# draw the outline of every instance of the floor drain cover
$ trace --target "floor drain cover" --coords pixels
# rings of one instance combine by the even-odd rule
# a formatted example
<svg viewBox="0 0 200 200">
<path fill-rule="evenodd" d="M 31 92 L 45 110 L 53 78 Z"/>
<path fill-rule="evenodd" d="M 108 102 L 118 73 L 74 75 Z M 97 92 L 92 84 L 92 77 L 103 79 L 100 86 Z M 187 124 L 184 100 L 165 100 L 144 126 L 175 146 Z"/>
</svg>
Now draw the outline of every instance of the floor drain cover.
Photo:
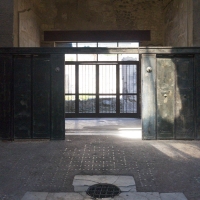
<svg viewBox="0 0 200 200">
<path fill-rule="evenodd" d="M 111 197 L 111 198 L 121 193 L 120 189 L 116 186 L 111 184 L 96 184 L 91 186 L 90 186 L 87 191 L 86 193 L 90 196 L 94 198 L 107 198 Z"/>
</svg>

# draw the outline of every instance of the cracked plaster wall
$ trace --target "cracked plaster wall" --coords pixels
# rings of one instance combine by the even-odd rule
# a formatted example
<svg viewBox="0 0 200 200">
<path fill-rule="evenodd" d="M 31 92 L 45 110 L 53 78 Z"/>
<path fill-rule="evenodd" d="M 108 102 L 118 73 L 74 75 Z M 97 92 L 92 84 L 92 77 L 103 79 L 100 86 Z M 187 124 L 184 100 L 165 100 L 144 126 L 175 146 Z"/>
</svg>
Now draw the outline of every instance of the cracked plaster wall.
<svg viewBox="0 0 200 200">
<path fill-rule="evenodd" d="M 41 20 L 39 16 L 35 7 L 34 1 L 28 0 L 15 0 L 14 13 L 14 46 L 18 47 L 40 47 L 41 37 Z M 31 10 L 26 10 L 29 9 Z"/>
</svg>

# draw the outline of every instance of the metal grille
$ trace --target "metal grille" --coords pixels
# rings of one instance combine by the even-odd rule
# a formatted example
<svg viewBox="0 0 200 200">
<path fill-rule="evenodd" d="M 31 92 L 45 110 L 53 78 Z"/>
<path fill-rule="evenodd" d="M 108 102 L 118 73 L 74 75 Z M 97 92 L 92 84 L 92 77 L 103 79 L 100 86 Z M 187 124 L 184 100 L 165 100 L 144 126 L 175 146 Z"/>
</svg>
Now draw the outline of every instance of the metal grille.
<svg viewBox="0 0 200 200">
<path fill-rule="evenodd" d="M 107 198 L 111 197 L 112 198 L 117 195 L 121 193 L 120 189 L 116 186 L 111 184 L 97 184 L 90 186 L 87 191 L 86 193 L 90 196 L 94 198 Z"/>
</svg>

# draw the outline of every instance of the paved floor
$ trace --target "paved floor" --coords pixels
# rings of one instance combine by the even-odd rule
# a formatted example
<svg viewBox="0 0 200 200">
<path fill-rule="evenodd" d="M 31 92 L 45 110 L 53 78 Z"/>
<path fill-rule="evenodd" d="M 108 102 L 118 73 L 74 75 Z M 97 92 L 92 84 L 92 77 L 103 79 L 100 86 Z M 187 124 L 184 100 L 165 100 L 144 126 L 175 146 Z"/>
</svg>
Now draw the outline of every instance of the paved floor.
<svg viewBox="0 0 200 200">
<path fill-rule="evenodd" d="M 133 176 L 136 183 L 137 192 L 153 192 L 166 193 L 183 192 L 189 200 L 195 200 L 200 199 L 200 141 L 144 141 L 130 137 L 130 130 L 127 135 L 124 128 L 124 134 L 102 135 L 66 135 L 66 141 L 28 141 L 0 142 L 0 199 L 9 200 L 18 200 L 22 198 L 26 192 L 73 192 L 74 190 L 72 183 L 75 175 L 124 175 Z"/>
<path fill-rule="evenodd" d="M 127 136 L 128 137 L 141 139 L 142 135 L 141 130 L 141 121 L 140 119 L 126 118 L 89 118 L 75 119 L 69 118 L 65 120 L 65 134 L 68 135 L 118 135 L 122 135 L 126 134 Z"/>
</svg>

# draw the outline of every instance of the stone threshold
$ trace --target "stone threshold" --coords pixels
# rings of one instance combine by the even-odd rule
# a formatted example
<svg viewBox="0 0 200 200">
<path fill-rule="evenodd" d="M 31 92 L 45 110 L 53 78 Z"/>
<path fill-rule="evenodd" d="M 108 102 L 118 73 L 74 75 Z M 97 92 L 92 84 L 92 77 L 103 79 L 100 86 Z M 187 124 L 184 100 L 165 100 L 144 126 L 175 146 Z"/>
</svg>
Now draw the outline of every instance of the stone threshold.
<svg viewBox="0 0 200 200">
<path fill-rule="evenodd" d="M 73 184 L 75 193 L 76 192 L 86 192 L 89 187 L 95 184 L 105 183 L 108 184 L 112 184 L 118 187 L 121 191 L 122 192 L 136 192 L 136 187 L 134 179 L 132 176 L 123 176 L 105 175 L 92 175 L 94 176 L 86 175 L 77 175 L 74 177 Z"/>
<path fill-rule="evenodd" d="M 113 198 L 104 198 L 101 200 L 187 200 L 187 199 L 183 193 L 168 193 L 148 192 L 122 192 L 122 193 L 117 196 L 116 196 Z M 27 192 L 21 200 L 91 200 L 93 199 L 84 192 L 78 193 L 73 192 L 65 193 L 58 193 L 38 192 Z M 95 200 L 99 200 L 101 199 L 97 199 Z"/>
<path fill-rule="evenodd" d="M 103 183 L 112 184 L 120 188 L 121 192 L 118 196 L 116 196 L 113 198 L 103 198 L 103 200 L 187 200 L 187 199 L 183 193 L 169 193 L 147 192 L 138 192 L 136 191 L 136 187 L 134 179 L 132 176 L 125 176 L 103 175 L 76 175 L 74 178 L 73 182 L 74 190 L 76 192 L 60 193 L 37 192 L 27 192 L 21 200 L 90 200 L 94 199 L 86 194 L 87 189 L 91 186 L 96 184 Z"/>
</svg>

